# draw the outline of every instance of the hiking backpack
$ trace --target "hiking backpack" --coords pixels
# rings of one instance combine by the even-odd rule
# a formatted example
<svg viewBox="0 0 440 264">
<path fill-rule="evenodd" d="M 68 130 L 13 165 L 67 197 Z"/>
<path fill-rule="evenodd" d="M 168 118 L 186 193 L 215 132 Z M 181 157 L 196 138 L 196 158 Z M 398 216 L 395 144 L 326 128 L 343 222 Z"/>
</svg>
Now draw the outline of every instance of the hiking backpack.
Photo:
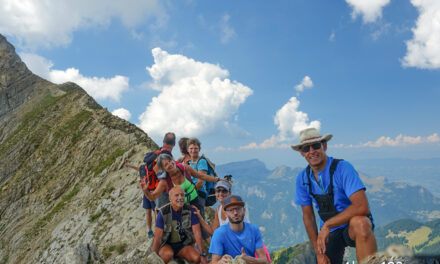
<svg viewBox="0 0 440 264">
<path fill-rule="evenodd" d="M 150 191 L 154 190 L 157 186 L 159 182 L 155 171 L 154 172 L 154 168 L 156 164 L 158 155 L 163 154 L 161 153 L 172 154 L 167 150 L 163 149 L 159 149 L 158 151 L 152 152 L 147 153 L 144 158 L 144 164 L 141 165 L 139 169 L 140 176 L 141 178 L 145 178 L 145 181 L 149 183 L 147 187 Z"/>
<path fill-rule="evenodd" d="M 215 186 L 216 182 L 211 182 L 205 181 L 204 185 L 208 195 L 207 195 L 205 203 L 205 206 L 211 206 L 215 204 L 216 202 L 215 190 Z M 196 168 L 198 167 L 198 163 L 201 159 L 205 159 L 208 165 L 208 170 L 211 169 L 213 173 L 214 174 L 210 176 L 218 177 L 216 172 L 215 171 L 215 164 L 210 160 L 202 154 L 202 155 L 197 162 L 197 164 Z"/>
</svg>

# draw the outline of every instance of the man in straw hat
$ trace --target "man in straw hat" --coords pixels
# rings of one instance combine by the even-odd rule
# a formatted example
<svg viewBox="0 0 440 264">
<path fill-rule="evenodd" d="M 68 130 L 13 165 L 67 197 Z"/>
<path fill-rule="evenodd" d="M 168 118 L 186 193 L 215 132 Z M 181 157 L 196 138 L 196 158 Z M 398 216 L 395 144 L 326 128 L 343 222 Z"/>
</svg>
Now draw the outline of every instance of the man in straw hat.
<svg viewBox="0 0 440 264">
<path fill-rule="evenodd" d="M 358 262 L 377 251 L 377 243 L 373 232 L 374 224 L 369 208 L 368 201 L 365 193 L 366 189 L 358 174 L 351 164 L 343 160 L 334 159 L 326 155 L 327 143 L 333 135 L 329 134 L 322 136 L 316 128 L 308 128 L 300 132 L 299 144 L 290 146 L 305 158 L 309 165 L 297 175 L 295 203 L 302 206 L 304 226 L 316 254 L 318 264 L 338 264 L 343 262 L 343 257 L 346 246 L 356 247 L 356 255 Z M 321 219 L 319 233 L 317 229 L 312 203 L 314 203 Z"/>
</svg>

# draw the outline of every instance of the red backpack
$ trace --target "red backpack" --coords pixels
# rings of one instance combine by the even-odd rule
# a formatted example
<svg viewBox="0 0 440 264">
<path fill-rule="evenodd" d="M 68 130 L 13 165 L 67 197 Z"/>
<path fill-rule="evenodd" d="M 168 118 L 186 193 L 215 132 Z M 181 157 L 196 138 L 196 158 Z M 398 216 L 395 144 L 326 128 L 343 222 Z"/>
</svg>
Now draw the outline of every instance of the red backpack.
<svg viewBox="0 0 440 264">
<path fill-rule="evenodd" d="M 154 152 L 150 152 L 146 154 L 144 158 L 144 163 L 146 164 L 141 165 L 139 169 L 141 179 L 143 176 L 149 184 L 148 185 L 148 190 L 154 190 L 157 186 L 159 181 L 157 177 L 156 173 L 154 170 L 154 168 L 157 162 L 157 156 L 164 152 L 168 154 L 171 153 L 167 150 L 161 149 Z"/>
</svg>

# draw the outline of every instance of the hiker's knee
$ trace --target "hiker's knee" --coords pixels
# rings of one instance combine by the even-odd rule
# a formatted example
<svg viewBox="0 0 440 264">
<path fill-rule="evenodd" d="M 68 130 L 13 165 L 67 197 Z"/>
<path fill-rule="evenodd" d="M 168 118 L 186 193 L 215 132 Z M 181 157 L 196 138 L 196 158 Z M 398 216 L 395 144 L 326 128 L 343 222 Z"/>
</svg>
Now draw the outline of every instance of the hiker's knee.
<svg viewBox="0 0 440 264">
<path fill-rule="evenodd" d="M 372 233 L 372 224 L 370 220 L 367 217 L 363 216 L 356 216 L 351 219 L 349 224 L 351 231 L 350 233 L 354 235 L 356 239 L 367 239 Z"/>
<path fill-rule="evenodd" d="M 159 255 L 164 262 L 167 263 L 173 258 L 174 254 L 173 250 L 169 247 L 170 246 L 165 245 L 159 250 Z"/>
</svg>

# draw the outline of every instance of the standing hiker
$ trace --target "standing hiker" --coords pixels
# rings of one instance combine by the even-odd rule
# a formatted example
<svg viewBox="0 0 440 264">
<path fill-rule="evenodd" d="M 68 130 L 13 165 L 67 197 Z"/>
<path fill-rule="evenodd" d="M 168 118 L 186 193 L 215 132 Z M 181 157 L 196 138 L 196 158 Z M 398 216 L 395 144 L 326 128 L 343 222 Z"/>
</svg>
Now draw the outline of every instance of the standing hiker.
<svg viewBox="0 0 440 264">
<path fill-rule="evenodd" d="M 163 141 L 163 146 L 158 150 L 154 152 L 150 152 L 145 155 L 144 160 L 144 164 L 139 167 L 140 178 L 144 180 L 149 182 L 149 185 L 147 187 L 147 192 L 152 192 L 156 188 L 158 183 L 156 162 L 158 155 L 163 153 L 171 155 L 172 150 L 175 145 L 176 136 L 173 132 L 169 132 L 165 134 Z M 148 228 L 148 237 L 151 238 L 153 237 L 152 224 L 152 210 L 155 210 L 156 203 L 159 207 L 167 203 L 168 199 L 166 193 L 161 196 L 157 198 L 157 201 L 151 201 L 146 198 L 145 193 L 143 196 L 143 207 L 146 211 L 147 224 Z"/>
<path fill-rule="evenodd" d="M 201 173 L 208 175 L 214 175 L 214 169 L 210 166 L 208 161 L 206 157 L 199 155 L 201 148 L 201 142 L 196 138 L 192 138 L 187 141 L 188 152 L 191 159 L 187 162 L 191 167 Z M 211 203 L 207 204 L 206 202 L 210 193 L 215 195 L 214 190 L 214 185 L 210 182 L 205 183 L 204 181 L 197 178 L 193 178 L 193 181 L 195 184 L 201 205 L 200 214 L 204 219 L 204 211 L 205 206 L 212 206 L 215 202 L 215 196 L 211 197 Z M 205 240 L 209 243 L 209 234 L 202 228 L 202 235 Z M 213 190 L 211 193 L 211 189 Z"/>
<path fill-rule="evenodd" d="M 191 158 L 188 152 L 187 146 L 187 142 L 189 138 L 185 137 L 182 137 L 178 142 L 179 148 L 182 155 L 183 156 L 178 159 L 177 158 L 177 162 L 187 164 L 187 163 Z"/>
<path fill-rule="evenodd" d="M 342 264 L 345 246 L 356 247 L 356 255 L 358 262 L 373 254 L 377 251 L 377 245 L 373 231 L 374 225 L 365 191 L 366 189 L 358 174 L 351 164 L 343 160 L 339 160 L 326 156 L 327 143 L 332 137 L 331 133 L 323 136 L 314 128 L 309 128 L 300 132 L 299 144 L 291 146 L 294 150 L 299 151 L 309 164 L 306 168 L 298 174 L 296 181 L 296 188 L 295 203 L 302 206 L 303 218 L 305 228 L 316 255 L 318 264 Z M 319 233 L 316 225 L 315 216 L 312 206 L 314 202 L 321 221 Z"/>
</svg>

